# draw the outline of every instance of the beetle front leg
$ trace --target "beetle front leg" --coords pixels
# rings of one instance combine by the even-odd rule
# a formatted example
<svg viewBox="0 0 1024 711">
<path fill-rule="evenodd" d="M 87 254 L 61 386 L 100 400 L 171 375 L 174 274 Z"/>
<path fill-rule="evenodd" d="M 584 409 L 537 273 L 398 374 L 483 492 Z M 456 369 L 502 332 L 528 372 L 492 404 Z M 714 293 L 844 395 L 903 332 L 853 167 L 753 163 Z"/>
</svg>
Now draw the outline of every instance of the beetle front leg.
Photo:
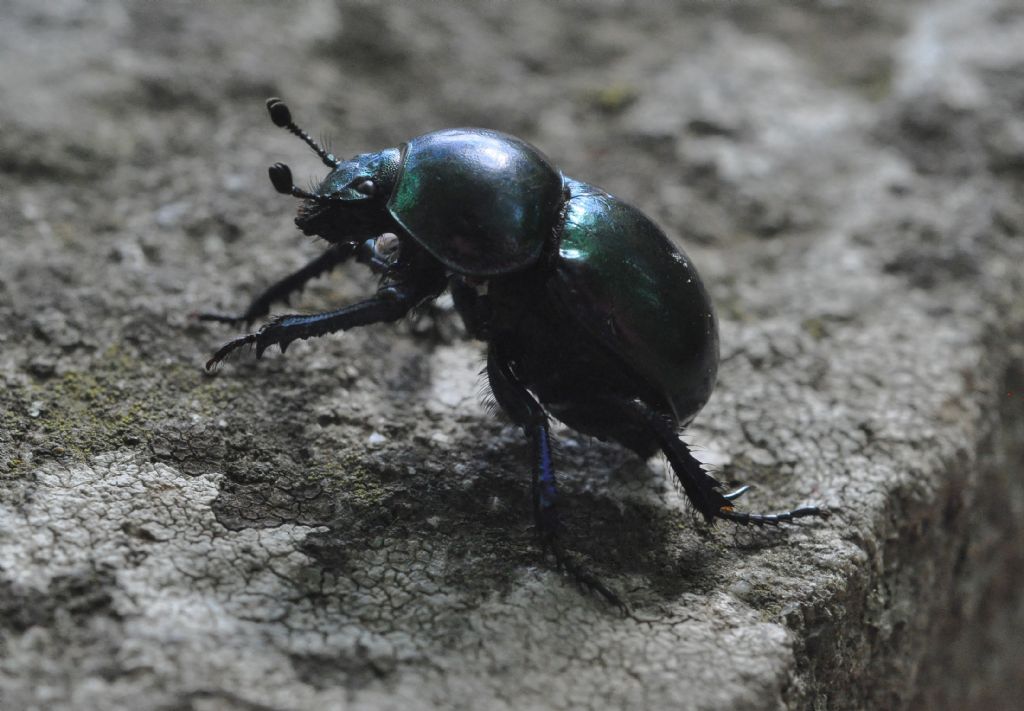
<svg viewBox="0 0 1024 711">
<path fill-rule="evenodd" d="M 578 563 L 561 545 L 557 535 L 561 527 L 557 507 L 558 492 L 552 458 L 548 418 L 540 404 L 516 378 L 508 362 L 500 357 L 497 347 L 492 343 L 488 352 L 487 373 L 492 392 L 498 403 L 514 422 L 521 427 L 533 446 L 532 495 L 535 524 L 543 547 L 552 553 L 558 566 L 570 575 L 578 584 L 591 591 L 597 592 L 609 602 L 624 611 L 629 610 L 621 599 L 586 568 Z"/>
<path fill-rule="evenodd" d="M 278 316 L 254 333 L 234 339 L 223 346 L 208 360 L 205 366 L 207 370 L 212 370 L 228 355 L 239 348 L 249 345 L 255 346 L 258 359 L 268 347 L 277 344 L 284 353 L 292 341 L 317 337 L 370 324 L 395 321 L 406 315 L 410 309 L 427 296 L 418 290 L 392 286 L 370 299 L 333 311 L 308 315 L 293 314 Z"/>
<path fill-rule="evenodd" d="M 233 324 L 244 323 L 248 326 L 258 319 L 268 314 L 272 303 L 279 301 L 287 302 L 289 296 L 300 290 L 311 280 L 328 272 L 351 257 L 357 249 L 357 244 L 353 242 L 341 242 L 332 245 L 324 252 L 293 273 L 274 283 L 253 299 L 242 315 L 233 316 L 215 313 L 201 313 L 196 316 L 201 321 L 212 321 Z"/>
</svg>

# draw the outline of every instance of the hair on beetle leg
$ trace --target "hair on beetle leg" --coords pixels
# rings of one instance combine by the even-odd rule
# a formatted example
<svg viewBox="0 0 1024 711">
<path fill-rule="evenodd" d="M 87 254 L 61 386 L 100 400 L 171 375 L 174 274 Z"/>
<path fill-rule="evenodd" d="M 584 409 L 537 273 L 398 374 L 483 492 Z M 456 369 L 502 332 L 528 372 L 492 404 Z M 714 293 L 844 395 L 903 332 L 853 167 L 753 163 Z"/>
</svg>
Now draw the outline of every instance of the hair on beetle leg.
<svg viewBox="0 0 1024 711">
<path fill-rule="evenodd" d="M 499 421 L 504 421 L 508 419 L 488 386 L 483 386 L 477 390 L 477 399 L 481 406 L 487 414 L 489 416 Z"/>
</svg>

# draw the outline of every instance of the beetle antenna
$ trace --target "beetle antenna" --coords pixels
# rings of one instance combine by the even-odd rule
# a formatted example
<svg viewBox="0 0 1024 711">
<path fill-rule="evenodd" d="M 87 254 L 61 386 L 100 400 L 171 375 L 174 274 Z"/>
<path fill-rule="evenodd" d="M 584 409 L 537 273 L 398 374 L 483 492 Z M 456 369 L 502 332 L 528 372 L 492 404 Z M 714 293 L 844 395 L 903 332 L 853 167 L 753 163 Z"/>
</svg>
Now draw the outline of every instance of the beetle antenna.
<svg viewBox="0 0 1024 711">
<path fill-rule="evenodd" d="M 279 98 L 273 97 L 268 99 L 266 105 L 272 121 L 276 126 L 285 128 L 302 140 L 314 150 L 328 167 L 335 168 L 339 163 L 335 156 L 316 141 L 294 123 L 287 105 Z"/>
<path fill-rule="evenodd" d="M 301 189 L 294 185 L 291 172 L 289 167 L 282 163 L 276 163 L 269 168 L 268 173 L 271 181 L 275 189 L 279 193 L 291 195 L 298 198 L 320 202 L 327 202 L 328 199 L 321 195 L 310 191 Z"/>
</svg>

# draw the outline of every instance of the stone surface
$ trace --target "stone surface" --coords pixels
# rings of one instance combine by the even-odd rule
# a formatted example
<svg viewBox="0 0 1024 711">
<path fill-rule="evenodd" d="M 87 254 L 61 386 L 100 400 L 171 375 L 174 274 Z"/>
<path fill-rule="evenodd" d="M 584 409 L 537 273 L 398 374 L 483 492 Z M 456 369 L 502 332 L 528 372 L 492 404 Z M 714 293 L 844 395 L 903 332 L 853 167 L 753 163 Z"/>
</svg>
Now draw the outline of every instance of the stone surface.
<svg viewBox="0 0 1024 711">
<path fill-rule="evenodd" d="M 644 12 L 616 3 L 288 3 L 275 7 L 233 3 L 7 3 L 0 32 L 0 544 L 0 709 L 617 708 L 753 709 L 1012 708 L 1024 689 L 1024 122 L 1024 14 L 1013 0 L 877 3 L 643 3 Z M 264 167 L 283 159 L 300 175 L 323 172 L 313 155 L 266 119 L 262 101 L 284 95 L 300 124 L 333 137 L 338 155 L 377 149 L 442 126 L 483 125 L 531 140 L 567 172 L 636 202 L 687 247 L 719 305 L 724 360 L 715 397 L 686 435 L 723 477 L 757 484 L 743 505 L 763 511 L 816 502 L 837 508 L 833 518 L 772 531 L 708 529 L 692 517 L 662 466 L 560 429 L 558 449 L 571 543 L 634 608 L 627 618 L 577 591 L 537 553 L 530 532 L 527 451 L 518 433 L 480 404 L 480 345 L 464 340 L 448 303 L 409 322 L 296 345 L 257 362 L 243 354 L 209 377 L 200 364 L 235 331 L 191 322 L 192 310 L 241 308 L 252 293 L 317 253 L 290 223 L 295 205 L 272 192 Z M 292 307 L 309 312 L 372 291 L 372 277 L 355 267 L 314 283 Z"/>
</svg>

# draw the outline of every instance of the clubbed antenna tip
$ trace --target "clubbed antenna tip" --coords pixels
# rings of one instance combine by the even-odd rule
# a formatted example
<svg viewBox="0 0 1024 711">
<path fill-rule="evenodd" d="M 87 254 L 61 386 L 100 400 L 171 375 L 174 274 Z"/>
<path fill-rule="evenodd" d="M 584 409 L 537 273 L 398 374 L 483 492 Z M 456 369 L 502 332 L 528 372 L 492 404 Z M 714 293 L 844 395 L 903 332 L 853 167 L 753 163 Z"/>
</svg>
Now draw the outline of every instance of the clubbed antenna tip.
<svg viewBox="0 0 1024 711">
<path fill-rule="evenodd" d="M 283 194 L 291 194 L 293 183 L 292 175 L 288 166 L 282 163 L 276 163 L 270 167 L 268 171 L 270 179 L 276 191 Z"/>
<path fill-rule="evenodd" d="M 292 122 L 290 111 L 287 106 L 280 98 L 272 97 L 267 100 L 266 105 L 272 121 L 277 127 L 287 128 Z"/>
<path fill-rule="evenodd" d="M 282 163 L 276 163 L 268 169 L 269 177 L 273 186 L 277 192 L 290 195 L 299 198 L 321 202 L 325 200 L 322 196 L 299 188 L 294 185 L 291 172 L 289 167 Z"/>
</svg>

